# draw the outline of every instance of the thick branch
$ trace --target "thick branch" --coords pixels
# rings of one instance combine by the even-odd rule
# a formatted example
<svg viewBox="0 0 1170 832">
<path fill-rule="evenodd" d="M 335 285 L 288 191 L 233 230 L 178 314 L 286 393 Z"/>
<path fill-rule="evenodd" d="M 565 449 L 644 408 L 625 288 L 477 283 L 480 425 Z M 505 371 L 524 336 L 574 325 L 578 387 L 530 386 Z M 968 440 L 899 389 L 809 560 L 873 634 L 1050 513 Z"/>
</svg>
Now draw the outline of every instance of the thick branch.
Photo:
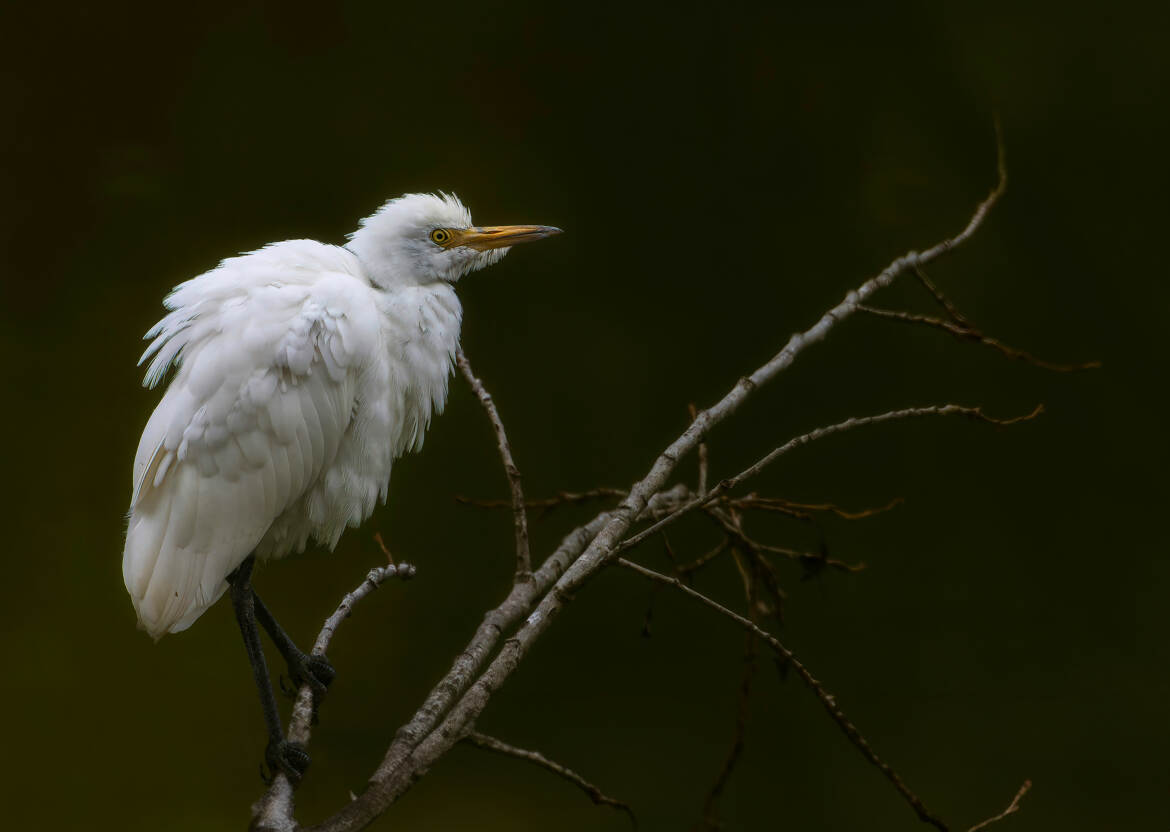
<svg viewBox="0 0 1170 832">
<path fill-rule="evenodd" d="M 515 582 L 530 582 L 532 574 L 526 511 L 520 473 L 514 461 L 504 426 L 492 398 L 474 372 L 464 352 L 459 348 L 456 354 L 456 362 L 461 372 L 486 411 L 495 432 L 500 453 L 511 490 L 515 535 L 516 563 Z"/>
<path fill-rule="evenodd" d="M 572 770 L 546 757 L 538 751 L 522 749 L 476 731 L 472 731 L 464 737 L 463 741 L 482 749 L 530 762 L 572 783 L 585 792 L 594 804 L 609 806 L 626 813 L 635 827 L 637 827 L 637 819 L 631 807 L 626 803 L 607 796 L 600 789 Z"/>
<path fill-rule="evenodd" d="M 409 764 L 419 743 L 437 728 L 439 721 L 457 699 L 464 694 L 506 633 L 528 614 L 535 600 L 543 596 L 612 517 L 612 512 L 603 512 L 584 525 L 567 534 L 559 546 L 534 573 L 532 582 L 516 583 L 502 603 L 487 613 L 468 645 L 456 658 L 450 670 L 433 688 L 422 705 L 405 725 L 400 728 L 374 775 L 366 792 L 324 823 L 312 828 L 311 832 L 332 832 L 359 828 L 372 820 L 418 777 L 425 773 L 425 768 L 407 782 L 389 779 L 389 774 Z M 664 510 L 680 505 L 690 491 L 681 485 L 656 495 L 650 502 L 649 510 Z"/>
</svg>

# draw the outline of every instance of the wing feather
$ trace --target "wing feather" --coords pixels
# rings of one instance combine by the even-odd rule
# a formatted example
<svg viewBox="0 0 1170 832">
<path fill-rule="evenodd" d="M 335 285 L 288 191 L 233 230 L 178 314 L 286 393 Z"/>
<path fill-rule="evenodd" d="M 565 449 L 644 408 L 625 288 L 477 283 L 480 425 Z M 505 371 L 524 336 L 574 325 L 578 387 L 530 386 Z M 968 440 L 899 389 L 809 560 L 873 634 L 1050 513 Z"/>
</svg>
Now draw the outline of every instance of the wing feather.
<svg viewBox="0 0 1170 832">
<path fill-rule="evenodd" d="M 353 417 L 359 380 L 381 353 L 381 334 L 370 288 L 354 258 L 342 249 L 294 240 L 223 262 L 219 268 L 179 286 L 166 302 L 171 311 L 150 333 L 154 340 L 142 358 L 150 362 L 145 383 L 158 384 L 173 364 L 179 368 L 145 429 L 135 462 L 132 504 L 123 563 L 124 578 L 142 625 L 154 638 L 186 628 L 226 590 L 226 577 L 261 543 L 277 518 L 304 499 L 336 456 Z"/>
</svg>

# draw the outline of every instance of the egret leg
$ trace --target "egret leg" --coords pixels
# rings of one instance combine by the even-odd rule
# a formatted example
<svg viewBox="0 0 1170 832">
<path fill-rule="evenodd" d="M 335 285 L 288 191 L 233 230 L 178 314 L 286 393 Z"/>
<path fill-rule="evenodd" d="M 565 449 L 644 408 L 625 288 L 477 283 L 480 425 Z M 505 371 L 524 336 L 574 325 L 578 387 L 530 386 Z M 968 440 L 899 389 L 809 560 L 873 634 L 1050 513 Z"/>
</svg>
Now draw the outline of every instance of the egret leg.
<svg viewBox="0 0 1170 832">
<path fill-rule="evenodd" d="M 265 758 L 271 773 L 281 771 L 287 775 L 294 784 L 300 780 L 309 763 L 308 754 L 300 744 L 287 741 L 284 737 L 276 701 L 265 661 L 256 620 L 255 598 L 249 581 L 255 559 L 250 555 L 227 579 L 233 606 L 253 672 L 269 737 Z"/>
<path fill-rule="evenodd" d="M 252 592 L 256 617 L 262 627 L 266 630 L 287 663 L 289 675 L 294 685 L 307 684 L 313 692 L 314 700 L 314 714 L 329 685 L 335 677 L 335 669 L 324 655 L 307 654 L 301 650 L 278 623 L 253 588 Z"/>
</svg>

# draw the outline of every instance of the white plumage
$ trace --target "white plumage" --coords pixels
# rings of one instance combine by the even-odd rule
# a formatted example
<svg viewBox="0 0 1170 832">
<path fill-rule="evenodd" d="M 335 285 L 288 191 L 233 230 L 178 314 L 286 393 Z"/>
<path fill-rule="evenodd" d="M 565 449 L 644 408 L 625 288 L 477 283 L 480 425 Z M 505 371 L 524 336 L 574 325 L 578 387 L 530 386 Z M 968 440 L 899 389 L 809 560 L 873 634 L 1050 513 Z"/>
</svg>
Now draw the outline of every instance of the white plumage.
<svg viewBox="0 0 1170 832">
<path fill-rule="evenodd" d="M 218 267 L 178 286 L 165 301 L 169 312 L 148 334 L 146 386 L 155 387 L 174 366 L 178 368 L 145 429 L 136 456 L 122 574 L 142 627 L 155 638 L 187 628 L 227 590 L 225 578 L 252 553 L 274 559 L 304 549 L 310 537 L 332 549 L 346 527 L 360 525 L 386 496 L 393 459 L 420 447 L 431 416 L 443 409 L 463 314 L 452 284 L 468 272 L 498 260 L 512 244 L 556 233 L 556 229 L 533 226 L 473 228 L 469 213 L 455 197 L 413 194 L 388 202 L 340 247 L 293 239 L 222 261 Z"/>
</svg>

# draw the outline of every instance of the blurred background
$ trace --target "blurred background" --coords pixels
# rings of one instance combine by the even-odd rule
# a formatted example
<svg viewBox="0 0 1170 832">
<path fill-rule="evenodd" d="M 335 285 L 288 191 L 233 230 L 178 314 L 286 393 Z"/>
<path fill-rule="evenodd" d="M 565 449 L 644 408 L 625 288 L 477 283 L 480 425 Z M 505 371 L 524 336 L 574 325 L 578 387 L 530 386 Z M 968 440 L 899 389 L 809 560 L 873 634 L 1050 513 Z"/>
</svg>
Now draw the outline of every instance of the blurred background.
<svg viewBox="0 0 1170 832">
<path fill-rule="evenodd" d="M 1166 205 L 1168 120 L 1165 6 L 750 3 L 710 4 L 235 4 L 113 9 L 99 4 L 30 4 L 3 12 L 2 323 L 6 559 L 0 601 L 4 645 L 2 786 L 8 828 L 242 829 L 261 787 L 262 719 L 229 604 L 218 604 L 189 631 L 154 644 L 137 630 L 119 569 L 133 451 L 158 394 L 142 390 L 136 362 L 168 288 L 234 253 L 293 236 L 338 242 L 386 198 L 413 190 L 455 190 L 483 223 L 555 223 L 567 232 L 464 281 L 464 346 L 504 415 L 529 495 L 631 484 L 687 422 L 687 403 L 707 405 L 892 257 L 955 232 L 994 182 L 994 115 L 1001 117 L 1012 182 L 981 234 L 931 274 L 984 331 L 1053 361 L 1104 361 L 1094 373 L 1052 374 L 935 332 L 872 319 L 851 319 L 710 438 L 714 478 L 728 475 L 794 434 L 846 417 L 914 404 L 960 402 L 1006 417 L 1046 404 L 1042 419 L 1006 430 L 959 420 L 886 426 L 826 441 L 791 455 L 754 484 L 761 493 L 859 508 L 905 498 L 899 509 L 866 521 L 753 522 L 755 535 L 774 544 L 815 547 L 868 568 L 807 579 L 787 563 L 785 640 L 930 807 L 959 829 L 1001 810 L 1026 777 L 1036 786 L 1003 829 L 1165 829 L 1170 822 L 1165 460 Z M 318 820 L 362 787 L 392 736 L 506 589 L 513 569 L 509 515 L 457 505 L 455 496 L 507 496 L 488 422 L 459 380 L 422 453 L 396 467 L 389 504 L 329 555 L 319 550 L 259 573 L 260 593 L 302 643 L 379 557 L 373 532 L 420 569 L 415 582 L 381 590 L 341 630 L 330 655 L 339 673 L 312 742 L 313 768 L 298 798 L 303 820 Z M 679 596 L 657 595 L 650 638 L 642 634 L 650 589 L 630 573 L 608 573 L 591 583 L 482 715 L 481 730 L 549 754 L 634 806 L 646 830 L 690 828 L 732 740 L 743 641 L 740 631 Z M 745 751 L 720 806 L 727 829 L 901 829 L 918 823 L 909 808 L 831 723 L 809 690 L 761 666 Z M 628 820 L 528 765 L 460 747 L 433 769 L 376 828 L 622 830 Z M 589 510 L 560 510 L 534 523 L 535 551 L 544 556 Z M 698 588 L 739 605 L 738 576 L 727 562 L 699 576 Z M 699 555 L 713 534 L 700 520 L 673 533 L 680 557 Z M 883 306 L 932 310 L 910 280 L 875 299 Z M 663 568 L 657 542 L 636 557 Z"/>
</svg>

